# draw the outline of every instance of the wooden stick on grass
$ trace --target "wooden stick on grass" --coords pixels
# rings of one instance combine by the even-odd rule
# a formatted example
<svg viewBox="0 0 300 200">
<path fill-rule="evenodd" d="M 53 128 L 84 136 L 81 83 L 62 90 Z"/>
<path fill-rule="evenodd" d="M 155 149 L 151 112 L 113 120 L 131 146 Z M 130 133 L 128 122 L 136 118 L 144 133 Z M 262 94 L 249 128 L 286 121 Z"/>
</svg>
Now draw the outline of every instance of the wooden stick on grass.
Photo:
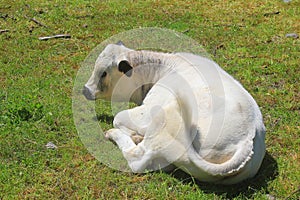
<svg viewBox="0 0 300 200">
<path fill-rule="evenodd" d="M 30 20 L 41 26 L 48 28 L 48 26 L 47 26 L 41 22 L 34 18 L 30 18 Z"/>
<path fill-rule="evenodd" d="M 2 29 L 4 30 L 0 30 L 0 34 L 1 33 L 9 32 L 9 29 Z"/>
<path fill-rule="evenodd" d="M 27 16 L 24 17 L 26 18 L 31 21 L 32 21 L 40 26 L 42 26 L 48 28 L 48 26 L 38 20 L 33 17 L 34 18 L 31 18 Z"/>
<path fill-rule="evenodd" d="M 57 34 L 59 35 L 47 36 L 43 37 L 39 37 L 39 40 L 46 40 L 60 38 L 71 38 L 71 35 L 67 34 Z"/>
</svg>

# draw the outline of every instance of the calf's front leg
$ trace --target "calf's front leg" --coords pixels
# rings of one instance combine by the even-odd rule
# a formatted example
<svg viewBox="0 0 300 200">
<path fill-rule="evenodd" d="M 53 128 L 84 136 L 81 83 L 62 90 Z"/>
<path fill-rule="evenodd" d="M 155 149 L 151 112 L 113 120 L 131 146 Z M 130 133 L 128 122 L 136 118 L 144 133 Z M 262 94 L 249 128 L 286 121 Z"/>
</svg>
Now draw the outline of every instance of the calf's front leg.
<svg viewBox="0 0 300 200">
<path fill-rule="evenodd" d="M 106 138 L 113 140 L 118 146 L 126 160 L 127 160 L 129 166 L 133 172 L 144 172 L 147 167 L 152 161 L 153 156 L 151 152 L 146 150 L 144 147 L 144 143 L 142 142 L 138 144 L 135 144 L 135 143 L 129 135 L 125 133 L 121 129 L 113 128 L 115 129 L 111 129 L 106 132 Z"/>
<path fill-rule="evenodd" d="M 120 129 L 115 128 L 108 130 L 105 134 L 105 136 L 106 138 L 111 140 L 115 142 L 122 151 L 128 149 L 130 149 L 136 146 L 136 145 L 129 135 L 125 133 Z"/>
<path fill-rule="evenodd" d="M 125 110 L 120 112 L 115 116 L 113 124 L 115 128 L 120 129 L 122 130 L 124 134 L 126 134 L 131 137 L 131 138 L 134 142 L 136 144 L 140 143 L 143 139 L 146 131 L 149 126 L 149 122 L 151 122 L 151 116 L 149 116 L 149 112 L 148 112 L 146 107 L 142 105 L 131 109 Z"/>
</svg>

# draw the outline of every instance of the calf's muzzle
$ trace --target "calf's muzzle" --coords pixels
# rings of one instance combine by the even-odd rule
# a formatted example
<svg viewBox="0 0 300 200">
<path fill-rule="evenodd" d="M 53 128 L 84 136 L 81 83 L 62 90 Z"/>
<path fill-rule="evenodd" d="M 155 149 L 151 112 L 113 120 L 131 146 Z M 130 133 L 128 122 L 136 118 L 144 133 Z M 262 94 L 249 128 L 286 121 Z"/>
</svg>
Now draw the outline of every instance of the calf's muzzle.
<svg viewBox="0 0 300 200">
<path fill-rule="evenodd" d="M 82 91 L 83 95 L 87 98 L 85 99 L 91 100 L 95 100 L 96 99 L 94 95 L 93 95 L 88 87 L 84 86 Z"/>
</svg>

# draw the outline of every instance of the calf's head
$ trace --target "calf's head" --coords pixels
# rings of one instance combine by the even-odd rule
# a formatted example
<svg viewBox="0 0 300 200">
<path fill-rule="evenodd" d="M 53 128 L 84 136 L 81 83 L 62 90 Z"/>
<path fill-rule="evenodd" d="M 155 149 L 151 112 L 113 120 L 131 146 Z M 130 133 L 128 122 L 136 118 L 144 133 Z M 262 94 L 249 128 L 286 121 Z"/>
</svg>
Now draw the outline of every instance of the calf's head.
<svg viewBox="0 0 300 200">
<path fill-rule="evenodd" d="M 128 81 L 128 84 L 118 84 L 118 91 L 122 91 L 124 93 L 131 90 L 132 84 L 130 84 L 130 80 L 132 77 L 132 67 L 126 59 L 126 54 L 132 50 L 124 46 L 121 41 L 116 44 L 110 44 L 106 46 L 97 59 L 95 65 L 94 69 L 91 76 L 87 82 L 84 86 L 83 91 L 84 96 L 89 100 L 95 100 L 99 98 L 107 100 L 111 100 L 112 94 L 116 85 L 121 78 L 126 81 Z"/>
</svg>

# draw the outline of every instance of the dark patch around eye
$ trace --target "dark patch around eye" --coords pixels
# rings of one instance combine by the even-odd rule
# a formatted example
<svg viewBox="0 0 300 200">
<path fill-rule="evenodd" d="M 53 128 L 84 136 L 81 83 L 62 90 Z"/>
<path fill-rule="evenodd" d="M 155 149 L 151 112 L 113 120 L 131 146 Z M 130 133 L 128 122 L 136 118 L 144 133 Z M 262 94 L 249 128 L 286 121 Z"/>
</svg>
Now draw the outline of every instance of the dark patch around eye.
<svg viewBox="0 0 300 200">
<path fill-rule="evenodd" d="M 103 78 L 107 76 L 107 72 L 104 71 L 101 76 L 101 78 Z"/>
</svg>

